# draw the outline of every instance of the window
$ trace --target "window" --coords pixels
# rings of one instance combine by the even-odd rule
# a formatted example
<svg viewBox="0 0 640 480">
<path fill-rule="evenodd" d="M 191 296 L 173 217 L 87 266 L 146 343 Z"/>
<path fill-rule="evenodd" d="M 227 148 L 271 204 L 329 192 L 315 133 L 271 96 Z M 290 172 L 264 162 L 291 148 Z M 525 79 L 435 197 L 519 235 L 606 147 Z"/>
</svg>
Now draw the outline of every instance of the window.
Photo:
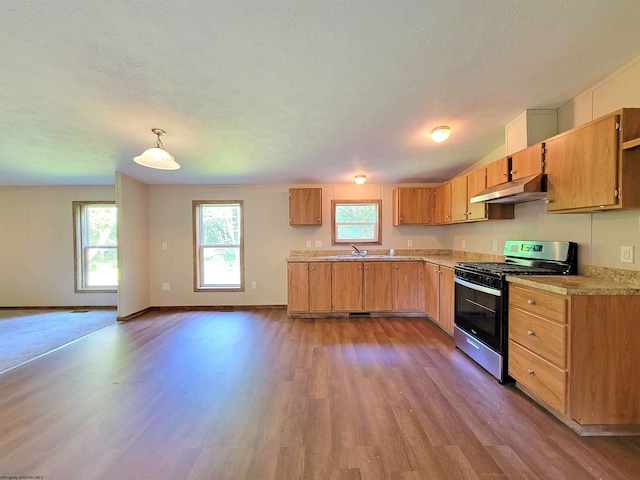
<svg viewBox="0 0 640 480">
<path fill-rule="evenodd" d="M 117 246 L 117 208 L 114 202 L 73 202 L 74 222 L 75 231 L 74 240 L 75 266 L 75 292 L 116 292 L 118 281 Z"/>
<path fill-rule="evenodd" d="M 193 201 L 193 207 L 194 221 L 195 291 L 244 291 L 243 236 L 242 201 Z"/>
<path fill-rule="evenodd" d="M 353 201 L 343 200 L 332 200 L 332 244 L 381 244 L 381 200 L 359 200 Z"/>
</svg>

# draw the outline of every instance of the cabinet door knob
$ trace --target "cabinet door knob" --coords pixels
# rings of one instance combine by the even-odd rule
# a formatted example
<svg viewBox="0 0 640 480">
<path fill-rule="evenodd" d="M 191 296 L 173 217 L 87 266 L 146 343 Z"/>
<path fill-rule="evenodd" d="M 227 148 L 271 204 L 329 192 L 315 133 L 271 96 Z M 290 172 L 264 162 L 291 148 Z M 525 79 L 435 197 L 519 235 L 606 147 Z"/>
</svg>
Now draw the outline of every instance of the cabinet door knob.
<svg viewBox="0 0 640 480">
<path fill-rule="evenodd" d="M 510 172 L 512 175 L 518 173 L 514 170 L 511 170 Z"/>
<path fill-rule="evenodd" d="M 322 220 L 319 218 L 317 218 L 317 222 L 320 222 Z"/>
<path fill-rule="evenodd" d="M 502 177 L 506 177 L 509 175 L 507 173 L 503 173 L 502 176 Z"/>
<path fill-rule="evenodd" d="M 534 305 L 535 303 L 535 301 L 531 299 L 527 300 L 527 303 L 530 305 Z"/>
<path fill-rule="evenodd" d="M 364 269 L 367 270 L 368 270 L 368 267 L 365 266 Z"/>
<path fill-rule="evenodd" d="M 527 369 L 527 373 L 530 375 L 533 375 L 534 373 L 535 372 L 531 369 Z"/>
<path fill-rule="evenodd" d="M 402 221 L 403 221 L 403 217 L 400 217 L 399 220 Z"/>
<path fill-rule="evenodd" d="M 532 336 L 536 335 L 535 334 L 534 331 L 530 330 L 528 330 L 527 333 L 527 335 Z"/>
</svg>

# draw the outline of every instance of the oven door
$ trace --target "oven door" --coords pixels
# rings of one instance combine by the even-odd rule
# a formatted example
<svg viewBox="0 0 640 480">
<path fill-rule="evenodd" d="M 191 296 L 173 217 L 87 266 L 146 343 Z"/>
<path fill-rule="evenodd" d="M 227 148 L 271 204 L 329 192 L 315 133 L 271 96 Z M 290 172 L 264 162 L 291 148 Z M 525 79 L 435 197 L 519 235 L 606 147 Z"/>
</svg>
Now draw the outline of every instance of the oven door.
<svg viewBox="0 0 640 480">
<path fill-rule="evenodd" d="M 503 342 L 504 328 L 504 296 L 502 290 L 478 284 L 455 277 L 455 305 L 454 314 L 455 324 L 470 335 L 478 339 L 501 355 L 504 348 Z"/>
</svg>

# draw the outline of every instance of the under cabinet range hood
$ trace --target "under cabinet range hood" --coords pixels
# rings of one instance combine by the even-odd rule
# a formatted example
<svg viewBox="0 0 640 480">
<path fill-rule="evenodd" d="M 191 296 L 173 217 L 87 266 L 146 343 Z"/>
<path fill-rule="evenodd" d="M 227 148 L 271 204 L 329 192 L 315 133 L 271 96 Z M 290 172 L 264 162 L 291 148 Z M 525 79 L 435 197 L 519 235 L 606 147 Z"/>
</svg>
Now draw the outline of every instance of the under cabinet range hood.
<svg viewBox="0 0 640 480">
<path fill-rule="evenodd" d="M 512 204 L 544 199 L 547 197 L 547 181 L 546 174 L 538 174 L 526 177 L 496 185 L 481 191 L 470 199 L 470 203 L 497 203 Z"/>
</svg>

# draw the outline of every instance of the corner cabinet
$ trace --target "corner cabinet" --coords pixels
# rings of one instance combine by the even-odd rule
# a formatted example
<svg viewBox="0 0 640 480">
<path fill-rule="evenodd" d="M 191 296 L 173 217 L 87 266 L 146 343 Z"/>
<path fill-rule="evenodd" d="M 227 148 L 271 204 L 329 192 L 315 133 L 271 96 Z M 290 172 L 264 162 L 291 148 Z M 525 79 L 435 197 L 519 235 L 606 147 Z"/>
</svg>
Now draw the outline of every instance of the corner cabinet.
<svg viewBox="0 0 640 480">
<path fill-rule="evenodd" d="M 547 213 L 565 213 L 596 211 L 616 209 L 640 209 L 640 190 L 637 186 L 640 175 L 640 108 L 625 108 L 553 137 L 546 141 L 545 170 L 547 174 Z"/>
<path fill-rule="evenodd" d="M 433 188 L 423 187 L 399 187 L 393 190 L 393 226 L 408 225 L 430 225 L 434 223 L 434 207 L 435 197 Z"/>
<path fill-rule="evenodd" d="M 509 375 L 513 377 L 522 389 L 577 432 L 587 435 L 600 434 L 640 434 L 640 387 L 635 366 L 640 364 L 640 351 L 637 347 L 640 336 L 640 324 L 637 313 L 640 309 L 640 295 L 562 295 L 512 283 L 509 288 Z"/>
<path fill-rule="evenodd" d="M 289 226 L 322 226 L 322 188 L 289 188 Z"/>
</svg>

